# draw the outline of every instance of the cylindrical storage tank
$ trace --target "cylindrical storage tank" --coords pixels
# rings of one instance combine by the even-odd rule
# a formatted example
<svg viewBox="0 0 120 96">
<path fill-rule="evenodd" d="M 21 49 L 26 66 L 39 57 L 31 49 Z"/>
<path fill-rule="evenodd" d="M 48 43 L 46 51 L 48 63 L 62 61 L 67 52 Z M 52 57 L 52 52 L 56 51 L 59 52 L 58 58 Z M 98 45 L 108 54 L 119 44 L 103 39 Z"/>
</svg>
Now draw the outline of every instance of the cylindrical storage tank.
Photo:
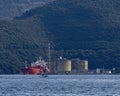
<svg viewBox="0 0 120 96">
<path fill-rule="evenodd" d="M 65 70 L 66 72 L 70 72 L 71 70 L 71 60 L 67 60 L 65 64 Z"/>
<path fill-rule="evenodd" d="M 86 59 L 84 62 L 84 69 L 87 70 L 88 70 L 88 61 Z"/>
<path fill-rule="evenodd" d="M 64 68 L 65 62 L 64 60 L 58 60 L 57 63 L 57 71 L 60 72 L 64 72 Z"/>
<path fill-rule="evenodd" d="M 97 74 L 100 74 L 100 69 L 97 68 L 96 71 Z"/>
</svg>

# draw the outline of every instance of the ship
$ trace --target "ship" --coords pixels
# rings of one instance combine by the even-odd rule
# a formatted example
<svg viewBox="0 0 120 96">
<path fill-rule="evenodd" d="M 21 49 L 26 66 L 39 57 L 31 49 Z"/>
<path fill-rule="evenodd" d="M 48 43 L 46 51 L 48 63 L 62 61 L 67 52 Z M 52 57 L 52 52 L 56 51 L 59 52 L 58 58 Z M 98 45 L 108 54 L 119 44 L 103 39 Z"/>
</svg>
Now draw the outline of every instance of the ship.
<svg viewBox="0 0 120 96">
<path fill-rule="evenodd" d="M 48 73 L 50 73 L 50 69 L 47 65 L 47 61 L 46 63 L 40 56 L 39 59 L 36 61 L 31 63 L 30 66 L 25 66 L 25 67 L 21 69 L 24 75 L 25 74 L 29 74 L 34 75 L 43 74 L 41 75 Z"/>
</svg>

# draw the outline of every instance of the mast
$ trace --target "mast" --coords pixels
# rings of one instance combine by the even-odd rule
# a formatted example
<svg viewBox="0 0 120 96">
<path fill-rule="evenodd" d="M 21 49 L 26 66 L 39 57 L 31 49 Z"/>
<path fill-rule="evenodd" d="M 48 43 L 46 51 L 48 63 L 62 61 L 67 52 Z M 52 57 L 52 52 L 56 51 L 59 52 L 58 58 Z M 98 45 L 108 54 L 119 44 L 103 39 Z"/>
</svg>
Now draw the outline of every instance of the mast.
<svg viewBox="0 0 120 96">
<path fill-rule="evenodd" d="M 29 67 L 27 65 L 27 61 L 25 61 L 25 68 Z"/>
<path fill-rule="evenodd" d="M 48 65 L 50 68 L 51 56 L 50 46 L 50 42 L 48 45 Z"/>
</svg>

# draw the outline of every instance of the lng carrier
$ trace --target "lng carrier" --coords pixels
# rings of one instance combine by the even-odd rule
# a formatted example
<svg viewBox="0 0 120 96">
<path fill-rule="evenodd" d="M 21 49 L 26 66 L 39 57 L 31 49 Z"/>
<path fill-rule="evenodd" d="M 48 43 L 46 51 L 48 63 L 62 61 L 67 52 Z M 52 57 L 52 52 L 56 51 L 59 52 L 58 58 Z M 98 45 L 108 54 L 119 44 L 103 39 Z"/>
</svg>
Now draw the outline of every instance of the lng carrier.
<svg viewBox="0 0 120 96">
<path fill-rule="evenodd" d="M 47 65 L 47 64 L 50 65 L 50 57 L 51 59 L 50 52 L 50 42 L 48 45 L 48 56 L 49 54 L 48 59 L 49 59 L 48 62 L 46 62 L 41 58 L 43 57 L 38 57 L 40 58 L 36 61 L 30 64 L 30 66 L 25 66 L 25 67 L 21 69 L 24 74 L 28 74 L 35 75 L 42 74 L 43 75 L 49 73 L 50 73 L 50 69 Z"/>
<path fill-rule="evenodd" d="M 35 62 L 31 63 L 31 65 L 29 66 L 25 66 L 25 67 L 21 69 L 24 74 L 38 75 L 39 74 L 49 73 L 50 71 L 50 70 L 47 65 L 47 61 L 46 63 L 41 57 Z"/>
</svg>

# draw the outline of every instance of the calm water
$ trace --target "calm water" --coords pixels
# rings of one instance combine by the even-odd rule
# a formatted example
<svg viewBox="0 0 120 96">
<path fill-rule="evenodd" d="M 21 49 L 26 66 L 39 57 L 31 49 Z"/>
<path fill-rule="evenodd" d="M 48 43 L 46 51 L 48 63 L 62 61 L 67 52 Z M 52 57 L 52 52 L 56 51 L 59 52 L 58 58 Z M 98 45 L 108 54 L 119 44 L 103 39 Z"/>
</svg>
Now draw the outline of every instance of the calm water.
<svg viewBox="0 0 120 96">
<path fill-rule="evenodd" d="M 40 77 L 42 76 L 23 75 L 0 75 L 0 96 L 120 96 L 120 76 L 118 75 L 49 75 L 49 77 L 45 78 Z"/>
</svg>

